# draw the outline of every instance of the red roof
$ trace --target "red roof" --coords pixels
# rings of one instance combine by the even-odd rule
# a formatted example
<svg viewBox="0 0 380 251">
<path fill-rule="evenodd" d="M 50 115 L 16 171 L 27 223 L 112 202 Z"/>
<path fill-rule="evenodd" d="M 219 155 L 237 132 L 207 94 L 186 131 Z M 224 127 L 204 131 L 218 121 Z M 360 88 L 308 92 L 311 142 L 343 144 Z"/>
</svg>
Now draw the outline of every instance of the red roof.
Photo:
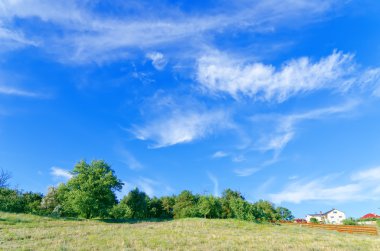
<svg viewBox="0 0 380 251">
<path fill-rule="evenodd" d="M 361 217 L 361 219 L 376 218 L 380 218 L 380 216 L 373 213 L 369 213 Z"/>
</svg>

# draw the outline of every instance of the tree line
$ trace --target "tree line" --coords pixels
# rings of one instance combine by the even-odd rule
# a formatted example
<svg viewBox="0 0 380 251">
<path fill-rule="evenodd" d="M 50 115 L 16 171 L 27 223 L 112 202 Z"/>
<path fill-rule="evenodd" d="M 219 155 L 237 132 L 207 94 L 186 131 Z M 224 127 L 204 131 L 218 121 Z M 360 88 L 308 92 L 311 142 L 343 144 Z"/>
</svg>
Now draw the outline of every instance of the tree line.
<svg viewBox="0 0 380 251">
<path fill-rule="evenodd" d="M 5 178 L 0 178 L 0 199 L 0 211 L 46 215 L 58 217 L 104 218 L 123 219 L 147 219 L 152 218 L 165 219 L 194 217 L 215 218 L 231 218 L 259 222 L 283 220 L 290 220 L 294 218 L 290 210 L 283 207 L 275 207 L 270 201 L 260 200 L 254 203 L 248 202 L 240 192 L 229 189 L 224 190 L 221 197 L 194 194 L 186 189 L 177 195 L 150 198 L 146 193 L 136 188 L 132 190 L 118 202 L 116 195 L 116 191 L 121 191 L 123 184 L 121 180 L 117 178 L 113 169 L 105 162 L 101 160 L 95 160 L 90 163 L 82 161 L 76 164 L 72 172 L 72 179 L 55 187 L 50 187 L 46 195 L 40 193 L 26 192 L 9 188 L 7 181 L 10 177 L 9 173 L 1 172 Z"/>
</svg>

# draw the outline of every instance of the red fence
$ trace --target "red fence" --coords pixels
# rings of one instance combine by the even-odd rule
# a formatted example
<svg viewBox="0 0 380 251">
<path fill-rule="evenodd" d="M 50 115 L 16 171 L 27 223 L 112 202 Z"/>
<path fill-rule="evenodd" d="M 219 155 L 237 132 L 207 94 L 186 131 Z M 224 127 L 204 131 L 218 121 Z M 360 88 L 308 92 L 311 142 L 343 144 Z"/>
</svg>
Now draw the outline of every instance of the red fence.
<svg viewBox="0 0 380 251">
<path fill-rule="evenodd" d="M 330 230 L 341 232 L 350 233 L 358 233 L 372 235 L 378 235 L 378 231 L 376 226 L 370 226 L 350 225 L 342 225 L 322 224 L 302 223 L 298 223 L 282 222 L 282 224 L 289 224 L 298 225 L 302 227 L 316 228 Z"/>
</svg>

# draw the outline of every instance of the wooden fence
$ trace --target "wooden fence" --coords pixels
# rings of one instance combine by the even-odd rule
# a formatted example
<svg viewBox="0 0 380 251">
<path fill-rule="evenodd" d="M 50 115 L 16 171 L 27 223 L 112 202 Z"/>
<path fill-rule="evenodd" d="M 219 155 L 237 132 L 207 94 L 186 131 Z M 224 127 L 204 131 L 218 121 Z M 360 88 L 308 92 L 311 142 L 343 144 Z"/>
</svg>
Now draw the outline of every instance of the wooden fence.
<svg viewBox="0 0 380 251">
<path fill-rule="evenodd" d="M 286 223 L 285 224 L 289 224 L 298 225 L 302 227 L 316 228 L 330 230 L 341 232 L 349 233 L 353 234 L 354 233 L 366 234 L 371 235 L 378 235 L 378 231 L 376 226 L 372 226 L 352 225 L 343 225 L 323 224 L 303 223 Z M 283 221 L 282 224 L 284 224 L 284 223 Z"/>
</svg>

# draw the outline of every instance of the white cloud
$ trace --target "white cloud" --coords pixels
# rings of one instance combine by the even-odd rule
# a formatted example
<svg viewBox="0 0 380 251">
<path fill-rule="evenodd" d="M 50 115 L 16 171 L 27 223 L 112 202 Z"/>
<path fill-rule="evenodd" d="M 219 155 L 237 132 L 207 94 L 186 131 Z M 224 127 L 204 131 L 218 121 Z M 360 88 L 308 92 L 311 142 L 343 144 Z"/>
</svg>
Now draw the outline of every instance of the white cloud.
<svg viewBox="0 0 380 251">
<path fill-rule="evenodd" d="M 227 157 L 229 154 L 223 151 L 219 151 L 215 152 L 211 157 L 214 158 L 220 158 Z"/>
<path fill-rule="evenodd" d="M 254 117 L 251 119 L 255 122 L 262 120 L 273 120 L 275 124 L 274 132 L 267 134 L 260 139 L 257 144 L 256 149 L 261 151 L 265 151 L 274 150 L 278 155 L 284 147 L 291 141 L 296 134 L 296 125 L 306 120 L 315 120 L 327 118 L 333 115 L 344 114 L 358 106 L 360 102 L 355 100 L 351 100 L 343 104 L 324 108 L 316 109 L 309 111 L 301 113 L 297 113 L 288 115 L 274 115 L 260 116 Z"/>
<path fill-rule="evenodd" d="M 222 111 L 209 112 L 187 111 L 175 111 L 175 112 L 164 117 L 150 122 L 146 125 L 135 130 L 134 133 L 137 138 L 141 140 L 151 140 L 156 143 L 152 147 L 157 148 L 170 146 L 182 143 L 186 143 L 206 137 L 216 131 L 230 126 L 229 115 Z"/>
<path fill-rule="evenodd" d="M 13 31 L 3 27 L 1 21 L 0 22 L 0 41 L 1 43 L 0 48 L 0 52 L 5 51 L 12 50 L 20 47 L 32 45 L 30 46 L 37 46 L 38 44 L 37 42 L 27 39 L 22 33 L 17 31 Z"/>
<path fill-rule="evenodd" d="M 361 87 L 370 84 L 378 84 L 380 77 L 379 69 L 372 69 L 360 70 L 354 61 L 353 55 L 335 51 L 332 54 L 315 62 L 306 57 L 291 60 L 285 63 L 278 69 L 271 65 L 266 65 L 260 62 L 250 63 L 245 61 L 245 59 L 235 59 L 227 56 L 220 53 L 216 53 L 201 57 L 198 61 L 197 74 L 197 78 L 203 89 L 213 94 L 228 94 L 237 99 L 241 96 L 248 97 L 258 100 L 282 102 L 294 96 L 326 89 L 340 92 L 344 92 L 348 90 L 353 86 Z"/>
<path fill-rule="evenodd" d="M 357 173 L 352 176 L 352 179 L 356 181 L 380 181 L 380 167 L 376 167 L 376 168 L 369 169 L 361 171 Z"/>
<path fill-rule="evenodd" d="M 41 46 L 49 51 L 76 63 L 115 59 L 119 58 L 132 48 L 151 48 L 175 43 L 178 47 L 184 45 L 184 47 L 202 47 L 206 37 L 213 34 L 248 28 L 253 32 L 272 32 L 276 26 L 291 26 L 295 24 L 295 20 L 302 20 L 302 24 L 306 24 L 311 21 L 315 22 L 315 17 L 321 16 L 333 8 L 334 0 L 319 1 L 315 0 L 301 0 L 296 3 L 292 0 L 278 1 L 253 2 L 241 1 L 232 3 L 224 2 L 219 2 L 215 7 L 191 14 L 186 14 L 176 7 L 174 8 L 161 3 L 153 7 L 154 3 L 141 1 L 134 5 L 117 2 L 112 2 L 113 6 L 121 12 L 125 11 L 125 15 L 110 16 L 105 13 L 96 12 L 96 2 L 90 1 L 58 0 L 54 1 L 44 0 L 25 0 L 21 1 L 9 0 L 2 0 L 0 4 L 0 21 L 2 20 L 8 25 L 4 29 L 12 30 L 14 34 L 30 34 L 29 26 L 16 26 L 12 24 L 14 19 L 28 20 L 33 18 L 61 29 L 61 37 L 57 37 L 55 32 L 44 28 L 44 34 L 39 37 L 42 41 Z M 135 8 L 132 6 L 140 6 L 140 8 Z"/>
<path fill-rule="evenodd" d="M 139 177 L 139 178 L 129 181 L 123 181 L 124 184 L 122 193 L 125 195 L 130 191 L 136 187 L 141 191 L 145 192 L 149 197 L 166 195 L 173 192 L 173 190 L 170 186 L 166 185 L 159 181 L 144 177 Z"/>
<path fill-rule="evenodd" d="M 150 53 L 149 53 L 145 56 L 148 58 L 152 61 L 152 65 L 158 70 L 163 70 L 165 67 L 167 63 L 167 61 L 163 54 L 159 52 L 152 52 Z"/>
<path fill-rule="evenodd" d="M 255 173 L 261 170 L 260 168 L 242 168 L 238 169 L 235 169 L 234 172 L 237 176 L 246 177 L 246 176 L 250 176 Z"/>
<path fill-rule="evenodd" d="M 208 172 L 208 174 L 207 172 L 209 178 L 213 184 L 213 190 L 214 190 L 213 192 L 214 196 L 219 197 L 220 193 L 219 192 L 219 182 L 217 178 L 212 174 Z"/>
<path fill-rule="evenodd" d="M 52 167 L 51 170 L 51 175 L 52 175 L 57 178 L 62 178 L 66 180 L 68 180 L 72 178 L 73 176 L 69 171 L 58 167 Z"/>
<path fill-rule="evenodd" d="M 11 87 L 4 86 L 0 85 L 0 95 L 20 96 L 27 97 L 39 97 L 40 95 L 40 94 L 33 92 L 24 90 Z"/>
<path fill-rule="evenodd" d="M 298 181 L 288 184 L 283 191 L 269 195 L 272 201 L 276 203 L 288 202 L 295 203 L 300 203 L 303 201 L 330 201 L 337 202 L 354 201 L 375 200 L 380 199 L 380 187 L 379 183 L 380 179 L 380 167 L 364 170 L 354 173 L 351 177 L 350 181 L 345 184 L 336 184 L 343 179 L 332 178 L 328 176 L 309 181 Z"/>
<path fill-rule="evenodd" d="M 121 162 L 125 164 L 126 166 L 132 170 L 138 170 L 143 168 L 143 164 L 134 157 L 129 151 L 122 147 L 120 147 L 115 151 L 122 157 Z"/>
</svg>

